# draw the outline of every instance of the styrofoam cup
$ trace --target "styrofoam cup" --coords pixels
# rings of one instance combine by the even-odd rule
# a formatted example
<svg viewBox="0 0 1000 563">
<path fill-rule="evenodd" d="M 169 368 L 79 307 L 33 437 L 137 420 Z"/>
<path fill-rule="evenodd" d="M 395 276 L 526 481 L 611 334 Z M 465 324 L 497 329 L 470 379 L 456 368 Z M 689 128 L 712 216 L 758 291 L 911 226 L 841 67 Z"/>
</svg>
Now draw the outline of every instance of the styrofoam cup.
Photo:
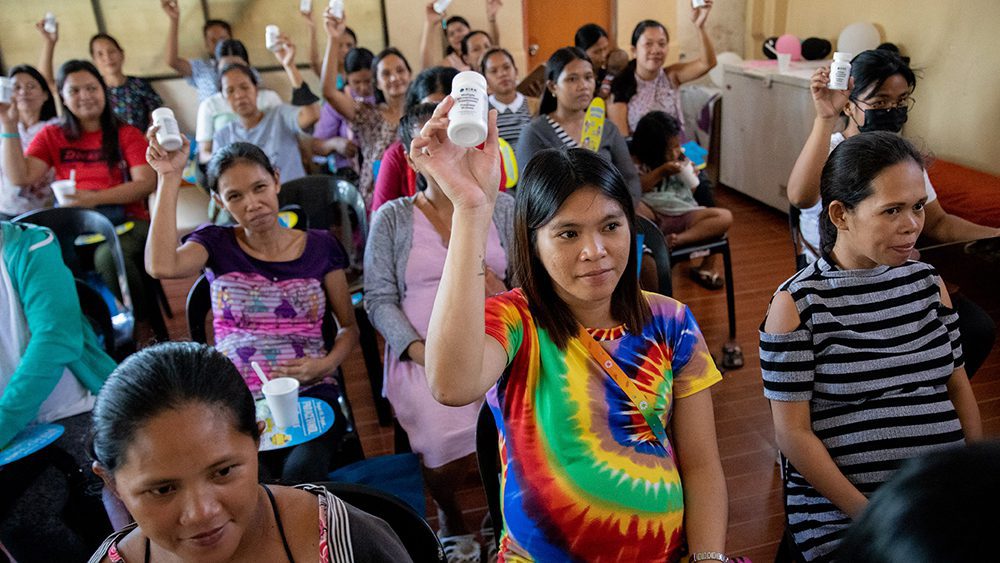
<svg viewBox="0 0 1000 563">
<path fill-rule="evenodd" d="M 76 191 L 76 185 L 75 180 L 55 180 L 50 185 L 52 190 L 60 206 L 65 205 L 66 201 L 66 196 L 71 195 L 75 195 Z"/>
<path fill-rule="evenodd" d="M 299 380 L 288 377 L 272 378 L 261 388 L 276 427 L 284 428 L 298 426 L 298 402 Z"/>
<path fill-rule="evenodd" d="M 681 168 L 679 174 L 679 178 L 687 188 L 694 190 L 700 183 L 697 172 L 694 169 L 693 163 L 687 160 Z"/>
<path fill-rule="evenodd" d="M 790 70 L 792 55 L 788 53 L 778 53 L 777 56 L 778 68 L 778 72 L 782 74 L 787 74 Z"/>
</svg>

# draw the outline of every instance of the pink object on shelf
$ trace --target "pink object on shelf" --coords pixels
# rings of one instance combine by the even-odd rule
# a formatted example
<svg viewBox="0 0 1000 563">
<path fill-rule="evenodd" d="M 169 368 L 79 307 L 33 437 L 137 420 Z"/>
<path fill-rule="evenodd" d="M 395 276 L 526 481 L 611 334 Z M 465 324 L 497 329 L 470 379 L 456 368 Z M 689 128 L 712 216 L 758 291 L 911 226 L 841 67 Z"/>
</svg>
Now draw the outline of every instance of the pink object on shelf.
<svg viewBox="0 0 1000 563">
<path fill-rule="evenodd" d="M 799 38 L 791 34 L 784 34 L 777 39 L 775 46 L 776 51 L 779 53 L 792 54 L 792 61 L 798 61 L 802 59 L 801 48 L 801 42 Z"/>
</svg>

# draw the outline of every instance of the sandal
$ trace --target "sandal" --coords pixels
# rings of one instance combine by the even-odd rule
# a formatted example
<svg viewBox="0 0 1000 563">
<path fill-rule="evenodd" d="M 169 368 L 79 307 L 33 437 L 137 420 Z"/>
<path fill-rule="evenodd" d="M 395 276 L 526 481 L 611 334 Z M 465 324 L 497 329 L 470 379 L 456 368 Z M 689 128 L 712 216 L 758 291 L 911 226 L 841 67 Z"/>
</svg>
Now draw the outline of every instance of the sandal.
<svg viewBox="0 0 1000 563">
<path fill-rule="evenodd" d="M 480 563 L 481 555 L 481 547 L 472 534 L 448 536 L 439 536 L 443 549 L 446 558 L 449 563 Z"/>
<path fill-rule="evenodd" d="M 732 370 L 741 368 L 744 364 L 744 359 L 742 350 L 739 345 L 734 342 L 727 342 L 723 347 L 722 351 L 723 353 L 721 364 L 722 367 L 727 370 Z"/>
<path fill-rule="evenodd" d="M 705 270 L 692 268 L 690 271 L 690 277 L 698 284 L 707 289 L 714 290 L 724 287 L 724 279 L 718 273 Z"/>
</svg>

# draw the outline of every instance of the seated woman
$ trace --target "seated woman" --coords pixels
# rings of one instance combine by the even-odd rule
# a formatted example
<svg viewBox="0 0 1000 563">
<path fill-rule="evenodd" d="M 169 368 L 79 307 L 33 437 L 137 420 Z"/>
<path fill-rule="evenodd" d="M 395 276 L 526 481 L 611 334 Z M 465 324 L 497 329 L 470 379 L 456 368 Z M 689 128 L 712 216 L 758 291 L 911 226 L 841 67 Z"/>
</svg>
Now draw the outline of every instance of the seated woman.
<svg viewBox="0 0 1000 563">
<path fill-rule="evenodd" d="M 150 125 L 152 111 L 162 106 L 163 102 L 159 95 L 155 92 L 149 82 L 141 78 L 125 75 L 123 69 L 125 54 L 118 42 L 111 36 L 105 33 L 98 33 L 90 39 L 90 53 L 107 86 L 108 102 L 117 118 L 144 132 Z"/>
<path fill-rule="evenodd" d="M 105 84 L 97 69 L 88 61 L 72 60 L 62 64 L 57 77 L 57 84 L 65 108 L 61 122 L 43 127 L 23 152 L 17 133 L 16 119 L 12 119 L 5 105 L 0 105 L 0 122 L 3 128 L 3 170 L 14 185 L 34 185 L 54 171 L 54 180 L 76 179 L 76 193 L 65 197 L 64 206 L 95 208 L 117 225 L 129 220 L 134 226 L 118 238 L 125 258 L 125 268 L 137 318 L 147 318 L 145 291 L 141 273 L 142 255 L 149 224 L 145 198 L 155 189 L 155 175 L 145 161 L 146 141 L 141 132 L 115 118 L 107 99 Z M 109 246 L 101 245 L 95 254 L 95 265 L 109 288 L 118 291 L 117 271 Z"/>
<path fill-rule="evenodd" d="M 149 161 L 159 176 L 159 198 L 147 247 L 147 271 L 156 278 L 186 278 L 206 269 L 211 286 L 215 346 L 235 363 L 250 390 L 259 397 L 261 382 L 250 365 L 256 361 L 267 375 L 294 377 L 302 383 L 300 396 L 316 397 L 336 408 L 340 393 L 333 375 L 359 340 L 344 269 L 348 263 L 343 248 L 325 230 L 302 231 L 282 228 L 277 221 L 280 176 L 260 147 L 239 141 L 218 150 L 209 165 L 208 177 L 213 196 L 236 221 L 236 226 L 205 226 L 185 237 L 177 247 L 176 217 L 178 192 L 189 144 L 169 154 L 155 141 L 155 127 L 150 130 Z M 287 450 L 270 452 L 266 460 L 274 475 L 291 482 L 324 480 L 342 433 L 336 427 L 319 438 Z M 329 301 L 339 329 L 333 347 L 326 351 L 321 328 Z M 336 419 L 342 428 L 342 416 Z"/>
<path fill-rule="evenodd" d="M 487 50 L 492 49 L 494 45 L 487 32 L 480 30 L 474 30 L 469 33 L 462 39 L 461 46 L 461 56 L 463 61 L 470 70 L 478 71 L 481 67 L 481 57 Z"/>
<path fill-rule="evenodd" d="M 415 196 L 399 198 L 385 204 L 374 216 L 365 254 L 365 305 L 374 326 L 386 338 L 385 393 L 415 452 L 421 456 L 426 483 L 438 507 L 440 536 L 449 560 L 469 561 L 468 554 L 475 554 L 478 562 L 479 547 L 462 518 L 462 509 L 454 484 L 475 470 L 476 426 L 482 398 L 462 407 L 450 407 L 439 404 L 428 391 L 424 366 L 424 352 L 427 327 L 443 269 L 452 223 L 453 205 L 432 177 L 420 175 L 418 180 L 422 189 Z M 488 296 L 506 291 L 507 263 L 506 251 L 511 247 L 514 200 L 510 195 L 499 194 L 493 214 L 485 258 Z M 419 104 L 411 109 L 401 123 L 402 139 L 407 146 L 434 111 L 436 104 Z"/>
<path fill-rule="evenodd" d="M 522 130 L 531 120 L 538 110 L 537 98 L 528 98 L 517 91 L 518 71 L 513 57 L 507 50 L 500 47 L 495 47 L 486 51 L 482 56 L 479 69 L 486 79 L 490 93 L 489 99 L 490 107 L 497 110 L 499 136 L 513 148 L 516 148 Z"/>
<path fill-rule="evenodd" d="M 12 68 L 8 76 L 13 82 L 13 102 L 10 106 L 16 116 L 16 129 L 9 131 L 4 128 L 4 133 L 19 135 L 22 140 L 22 148 L 28 147 L 35 136 L 45 127 L 58 121 L 54 96 L 49 87 L 48 83 L 39 71 L 29 65 L 19 65 Z M 52 176 L 51 171 L 33 184 L 21 185 L 10 182 L 0 162 L 0 220 L 6 220 L 35 209 L 51 207 L 53 202 L 53 196 L 49 186 Z M 4 109 L 0 105 L 0 112 L 8 113 L 11 109 Z"/>
<path fill-rule="evenodd" d="M 800 209 L 799 229 L 804 240 L 801 267 L 820 256 L 819 246 L 820 236 L 819 219 L 822 208 L 820 200 L 820 181 L 821 173 L 831 151 L 845 140 L 864 132 L 877 130 L 900 132 L 908 117 L 908 110 L 914 104 L 912 94 L 916 84 L 916 75 L 897 53 L 882 48 L 862 52 L 853 58 L 851 68 L 851 90 L 845 91 L 828 90 L 829 68 L 820 68 L 813 73 L 811 88 L 816 115 L 811 132 L 796 161 L 788 180 L 788 195 L 790 203 Z M 933 186 L 925 172 L 924 181 L 926 196 L 924 235 L 938 242 L 958 242 L 1000 235 L 1000 229 L 978 225 L 946 212 L 942 207 Z M 996 333 L 996 326 L 983 309 L 966 299 L 956 296 L 955 305 L 959 312 L 968 374 L 973 375 L 992 349 Z"/>
<path fill-rule="evenodd" d="M 541 151 L 527 166 L 518 188 L 511 261 L 515 290 L 485 299 L 487 274 L 483 266 L 495 206 L 500 168 L 495 112 L 491 112 L 489 137 L 483 150 L 458 148 L 446 138 L 447 114 L 453 102 L 447 98 L 412 144 L 411 156 L 416 167 L 438 184 L 454 205 L 448 253 L 428 329 L 425 360 L 429 389 L 438 402 L 455 406 L 470 404 L 486 394 L 500 433 L 504 529 L 500 550 L 502 560 L 639 560 L 676 561 L 687 547 L 694 561 L 724 561 L 727 512 L 725 481 L 717 448 L 710 387 L 721 380 L 690 309 L 675 300 L 639 290 L 633 197 L 620 172 L 603 158 L 586 149 Z"/>
<path fill-rule="evenodd" d="M 700 206 L 695 198 L 694 193 L 702 183 L 710 183 L 706 175 L 697 173 L 680 148 L 681 128 L 678 120 L 664 112 L 655 111 L 647 114 L 639 122 L 633 135 L 630 148 L 639 171 L 644 192 L 642 200 L 654 213 L 656 223 L 663 233 L 670 249 L 719 238 L 725 235 L 732 223 L 732 214 L 728 209 Z M 720 255 L 714 254 L 704 258 L 700 265 L 691 268 L 691 276 L 698 283 L 709 289 L 719 289 L 724 285 L 720 268 Z M 685 184 L 684 177 L 688 178 L 691 185 Z"/>
<path fill-rule="evenodd" d="M 327 163 L 330 171 L 338 175 L 343 176 L 356 183 L 359 179 L 358 146 L 355 140 L 356 136 L 348 121 L 328 103 L 323 103 L 320 117 L 313 132 L 313 153 Z M 344 58 L 344 72 L 346 79 L 342 89 L 350 96 L 370 104 L 375 104 L 375 93 L 372 69 L 375 54 L 364 48 L 352 48 Z M 348 32 L 345 37 L 352 37 Z M 338 76 L 338 82 L 343 80 Z"/>
<path fill-rule="evenodd" d="M 656 20 L 642 20 L 634 29 L 631 39 L 633 59 L 624 70 L 616 76 L 611 86 L 611 96 L 608 107 L 608 116 L 625 136 L 629 136 L 644 115 L 655 110 L 665 111 L 683 124 L 683 112 L 681 106 L 680 86 L 703 76 L 716 65 L 714 46 L 705 28 L 705 24 L 714 0 L 705 0 L 705 6 L 692 9 L 691 18 L 698 31 L 702 48 L 702 57 L 686 62 L 680 62 L 664 67 L 668 55 L 669 37 L 666 27 Z"/>
<path fill-rule="evenodd" d="M 304 130 L 314 125 L 320 117 L 320 101 L 305 84 L 294 62 L 296 47 L 285 35 L 281 35 L 275 54 L 285 69 L 296 92 L 298 105 L 283 104 L 272 108 L 262 109 L 257 106 L 258 88 L 257 80 L 249 67 L 241 64 L 229 64 L 220 71 L 220 77 L 222 93 L 238 118 L 215 132 L 212 145 L 213 156 L 231 143 L 240 142 L 252 143 L 262 149 L 277 169 L 281 172 L 283 181 L 291 181 L 306 175 L 299 143 L 300 135 L 305 135 Z"/>
<path fill-rule="evenodd" d="M 417 177 L 410 165 L 406 155 L 408 147 L 398 140 L 390 144 L 381 157 L 370 209 L 371 214 L 375 213 L 382 205 L 399 197 L 412 196 L 417 193 Z M 418 105 L 426 103 L 438 103 L 451 92 L 452 82 L 458 71 L 451 67 L 437 66 L 422 70 L 411 83 L 405 96 L 407 112 Z M 406 126 L 400 121 L 400 139 Z"/>
<path fill-rule="evenodd" d="M 326 563 L 356 561 L 412 561 L 394 532 L 384 521 L 350 506 L 321 487 L 309 485 L 294 488 L 259 484 L 257 455 L 262 423 L 255 420 L 254 400 L 234 366 L 224 355 L 205 345 L 176 342 L 149 347 L 129 357 L 108 380 L 94 408 L 91 449 L 94 470 L 130 511 L 135 521 L 109 537 L 91 558 L 90 563 L 136 563 L 145 561 L 302 561 Z"/>
<path fill-rule="evenodd" d="M 592 63 L 583 51 L 575 47 L 566 47 L 555 51 L 546 64 L 546 87 L 537 116 L 523 129 L 516 148 L 516 157 L 519 169 L 519 177 L 523 178 L 528 164 L 539 151 L 548 148 L 571 148 L 586 146 L 619 170 L 623 177 L 634 202 L 638 202 L 642 193 L 640 180 L 628 151 L 628 146 L 614 123 L 602 117 L 589 129 L 598 131 L 599 138 L 584 138 L 584 127 L 591 101 L 594 97 L 595 77 Z"/>
<path fill-rule="evenodd" d="M 375 165 L 392 142 L 396 140 L 398 123 L 405 111 L 404 101 L 411 78 L 410 65 L 400 51 L 390 46 L 377 55 L 372 66 L 376 82 L 376 105 L 360 101 L 337 89 L 334 78 L 340 70 L 337 56 L 338 46 L 345 40 L 346 28 L 345 19 L 334 17 L 330 9 L 325 12 L 325 25 L 329 38 L 326 50 L 324 70 L 321 80 L 324 98 L 338 112 L 350 122 L 360 148 L 362 159 L 359 187 L 367 208 L 371 210 L 375 180 Z"/>
<path fill-rule="evenodd" d="M 466 19 L 457 15 L 446 17 L 434 10 L 434 1 L 426 3 L 424 25 L 420 39 L 421 65 L 425 69 L 434 66 L 446 66 L 461 71 L 470 70 L 478 68 L 478 62 L 466 62 L 462 48 L 462 40 L 471 33 L 471 27 Z M 500 45 L 500 36 L 497 17 L 502 4 L 502 0 L 485 0 L 487 20 L 489 24 L 489 33 L 486 38 L 496 45 Z M 445 45 L 443 59 L 439 59 L 441 48 L 440 41 L 443 36 Z"/>
<path fill-rule="evenodd" d="M 853 136 L 832 152 L 822 171 L 820 188 L 823 205 L 821 243 L 823 256 L 778 287 L 760 331 L 760 353 L 765 396 L 771 401 L 777 445 L 788 461 L 784 472 L 786 515 L 794 540 L 806 561 L 829 561 L 852 519 L 861 515 L 870 497 L 905 460 L 981 438 L 982 432 L 978 408 L 965 372 L 956 313 L 943 283 L 932 266 L 908 260 L 925 222 L 926 191 L 924 187 L 922 156 L 907 142 L 893 133 L 875 132 Z"/>
<path fill-rule="evenodd" d="M 233 111 L 222 91 L 216 93 L 201 101 L 198 107 L 195 136 L 200 163 L 207 163 L 211 158 L 214 134 L 228 124 L 237 120 L 239 116 Z M 238 40 L 224 39 L 216 44 L 214 61 L 219 72 L 228 65 L 239 64 L 250 67 L 249 57 L 244 44 Z M 257 108 L 262 112 L 282 105 L 283 101 L 276 91 L 265 89 L 258 89 L 257 98 Z"/>
<path fill-rule="evenodd" d="M 63 262 L 59 244 L 50 230 L 31 225 L 0 222 L 0 308 L 5 312 L 0 317 L 0 449 L 9 446 L 13 437 L 31 424 L 58 422 L 66 430 L 53 446 L 65 457 L 70 467 L 58 467 L 48 464 L 56 455 L 34 454 L 2 467 L 4 493 L 0 505 L 0 540 L 18 561 L 82 561 L 111 526 L 100 503 L 100 483 L 92 476 L 83 442 L 89 430 L 90 413 L 96 396 L 116 364 L 105 354 L 80 307 L 72 274 Z"/>
</svg>

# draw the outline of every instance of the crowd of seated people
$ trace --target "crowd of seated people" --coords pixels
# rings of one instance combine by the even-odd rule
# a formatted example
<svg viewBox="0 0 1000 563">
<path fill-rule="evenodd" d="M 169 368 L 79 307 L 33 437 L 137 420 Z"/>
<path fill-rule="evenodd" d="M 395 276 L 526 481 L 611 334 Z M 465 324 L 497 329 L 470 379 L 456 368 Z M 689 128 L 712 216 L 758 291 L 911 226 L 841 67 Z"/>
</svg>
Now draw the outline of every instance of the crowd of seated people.
<svg viewBox="0 0 1000 563">
<path fill-rule="evenodd" d="M 406 561 L 412 558 L 390 526 L 311 483 L 326 481 L 351 421 L 341 417 L 340 369 L 357 349 L 361 335 L 347 275 L 349 253 L 331 230 L 287 228 L 280 217 L 282 184 L 314 174 L 332 175 L 356 186 L 369 220 L 363 259 L 363 308 L 384 343 L 383 394 L 417 458 L 434 507 L 443 557 L 448 561 L 741 561 L 727 552 L 728 498 L 716 434 L 712 389 L 723 379 L 690 307 L 645 284 L 649 250 L 637 243 L 638 220 L 652 220 L 670 249 L 721 239 L 734 223 L 733 213 L 715 204 L 713 183 L 687 159 L 680 88 L 716 66 L 715 50 L 706 25 L 714 3 L 691 9 L 689 22 L 700 41 L 700 56 L 667 66 L 670 32 L 660 21 L 640 20 L 625 52 L 596 24 L 584 25 L 546 60 L 542 83 L 527 86 L 499 33 L 500 0 L 484 0 L 488 31 L 429 3 L 412 11 L 423 20 L 418 69 L 391 45 L 374 54 L 347 24 L 350 13 L 323 12 L 324 51 L 311 10 L 301 32 L 280 34 L 272 51 L 291 88 L 290 100 L 264 88 L 245 47 L 225 20 L 208 20 L 202 29 L 206 58 L 181 58 L 179 2 L 160 0 L 169 24 L 165 62 L 198 91 L 197 128 L 174 149 L 165 148 L 150 113 L 164 103 L 148 81 L 124 73 L 124 46 L 104 32 L 89 39 L 90 58 L 53 65 L 60 34 L 40 22 L 41 66 L 12 66 L 13 97 L 0 114 L 0 452 L 35 424 L 59 423 L 65 430 L 46 453 L 0 466 L 0 552 L 17 561 L 261 560 Z M 859 541 L 899 467 L 930 454 L 948 455 L 985 434 L 969 380 L 994 346 L 995 324 L 980 306 L 947 290 L 944 278 L 913 251 L 921 233 L 943 242 L 998 236 L 998 232 L 949 215 L 938 203 L 920 152 L 900 135 L 918 78 L 899 54 L 880 48 L 855 55 L 849 91 L 831 91 L 826 66 L 811 77 L 816 120 L 787 182 L 805 242 L 798 272 L 775 290 L 759 331 L 763 396 L 769 401 L 782 471 L 788 542 L 797 561 L 833 561 L 844 538 L 851 554 L 866 549 Z M 149 318 L 146 279 L 208 279 L 213 344 L 139 342 L 139 351 L 117 357 L 83 307 L 54 232 L 13 218 L 48 207 L 96 209 L 116 226 L 138 319 Z M 320 400 L 339 414 L 326 434 L 294 447 L 258 452 L 263 426 L 255 417 L 264 378 L 295 378 L 302 396 Z M 471 505 L 457 486 L 475 472 L 477 421 L 486 408 L 498 430 L 501 536 L 493 537 L 491 522 L 469 522 Z M 452 81 L 468 69 L 484 75 L 488 88 L 488 136 L 479 147 L 461 148 L 447 137 Z M 178 202 L 192 154 L 218 216 L 187 235 L 178 233 Z M 95 283 L 118 290 L 114 241 L 103 241 L 94 252 Z M 695 282 L 711 290 L 724 286 L 717 255 L 709 255 L 689 269 Z M 317 96 L 296 64 L 297 43 L 308 46 L 308 65 L 320 80 Z M 54 198 L 52 182 L 73 179 L 77 191 Z"/>
</svg>

